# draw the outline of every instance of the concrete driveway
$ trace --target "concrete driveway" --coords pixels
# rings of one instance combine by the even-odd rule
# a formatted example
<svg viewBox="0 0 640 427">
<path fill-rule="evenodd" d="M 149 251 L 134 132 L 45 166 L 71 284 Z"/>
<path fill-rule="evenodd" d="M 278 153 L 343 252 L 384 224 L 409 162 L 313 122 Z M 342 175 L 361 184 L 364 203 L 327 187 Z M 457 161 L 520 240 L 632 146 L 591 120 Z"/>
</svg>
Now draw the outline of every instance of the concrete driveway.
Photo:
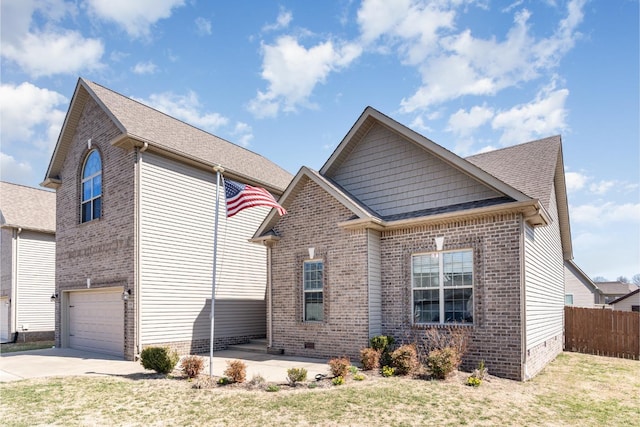
<svg viewBox="0 0 640 427">
<path fill-rule="evenodd" d="M 126 361 L 107 355 L 64 348 L 46 349 L 0 354 L 0 382 L 14 381 L 28 378 L 83 375 L 124 376 L 155 372 L 145 370 L 139 362 Z M 258 374 L 268 381 L 279 382 L 285 382 L 288 368 L 294 367 L 308 369 L 308 379 L 313 379 L 316 374 L 328 374 L 328 366 L 324 360 L 273 355 L 230 350 L 215 352 L 213 358 L 214 376 L 222 376 L 228 360 L 242 360 L 247 366 L 247 380 Z M 205 364 L 204 374 L 209 374 L 209 355 L 203 357 Z"/>
</svg>

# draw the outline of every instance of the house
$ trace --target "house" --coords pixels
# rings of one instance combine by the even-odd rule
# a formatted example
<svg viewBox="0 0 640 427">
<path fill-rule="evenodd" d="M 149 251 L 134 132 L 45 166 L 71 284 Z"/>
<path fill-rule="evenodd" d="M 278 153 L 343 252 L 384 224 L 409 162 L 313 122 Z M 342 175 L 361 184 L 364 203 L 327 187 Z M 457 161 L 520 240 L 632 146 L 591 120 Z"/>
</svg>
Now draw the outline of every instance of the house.
<svg viewBox="0 0 640 427">
<path fill-rule="evenodd" d="M 222 165 L 227 178 L 266 189 L 276 196 L 281 194 L 292 177 L 289 173 L 262 156 L 203 131 L 93 82 L 80 78 L 77 84 L 42 186 L 57 190 L 55 339 L 57 346 L 100 352 L 134 360 L 146 345 L 169 345 L 183 354 L 209 352 L 211 321 L 213 243 L 216 190 L 216 165 Z M 214 347 L 218 349 L 265 335 L 266 250 L 247 242 L 268 212 L 268 208 L 247 209 L 228 220 L 221 209 L 215 296 Z"/>
<path fill-rule="evenodd" d="M 357 361 L 360 349 L 367 346 L 369 338 L 383 333 L 404 342 L 422 338 L 427 330 L 449 331 L 463 327 L 470 335 L 469 348 L 463 365 L 472 369 L 483 359 L 492 374 L 521 381 L 532 377 L 563 350 L 564 261 L 572 259 L 572 253 L 561 140 L 558 136 L 465 158 L 460 157 L 368 106 L 319 171 L 304 167 L 296 174 L 279 201 L 289 213 L 281 218 L 272 211 L 255 233 L 253 241 L 267 246 L 269 264 L 267 337 L 271 350 L 299 356 L 330 357 L 345 355 Z"/>
<path fill-rule="evenodd" d="M 56 196 L 53 192 L 0 181 L 0 272 L 0 342 L 53 340 L 54 332 L 54 305 L 50 301 L 55 289 L 55 212 Z"/>
<path fill-rule="evenodd" d="M 616 281 L 612 281 L 608 282 L 597 282 L 597 285 L 602 292 L 603 296 L 603 304 L 609 304 L 613 301 L 627 295 L 630 292 L 636 289 L 638 287 L 632 284 Z"/>
<path fill-rule="evenodd" d="M 616 299 L 610 302 L 609 304 L 614 310 L 631 311 L 636 312 L 640 312 L 640 288 L 636 287 L 636 289 L 623 296 Z"/>
<path fill-rule="evenodd" d="M 565 305 L 588 308 L 600 307 L 604 302 L 604 297 L 599 287 L 577 266 L 573 260 L 568 260 L 564 262 L 565 274 Z"/>
</svg>

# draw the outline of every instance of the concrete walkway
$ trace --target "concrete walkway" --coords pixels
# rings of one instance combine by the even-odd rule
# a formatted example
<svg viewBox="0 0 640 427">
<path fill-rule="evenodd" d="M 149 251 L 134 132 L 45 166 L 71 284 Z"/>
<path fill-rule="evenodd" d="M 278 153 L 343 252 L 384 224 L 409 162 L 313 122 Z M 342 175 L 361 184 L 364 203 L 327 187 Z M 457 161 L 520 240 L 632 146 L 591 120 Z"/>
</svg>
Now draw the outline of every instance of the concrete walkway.
<svg viewBox="0 0 640 427">
<path fill-rule="evenodd" d="M 103 354 L 82 351 L 71 349 L 52 348 L 46 349 L 0 354 L 0 382 L 14 381 L 28 378 L 83 375 L 124 376 L 140 374 L 153 374 L 153 371 L 145 370 L 139 362 L 126 361 Z M 316 374 L 328 374 L 328 366 L 325 360 L 253 353 L 231 350 L 214 352 L 213 363 L 213 376 L 222 376 L 228 360 L 242 360 L 247 366 L 247 381 L 255 375 L 261 375 L 266 381 L 282 383 L 286 382 L 287 369 L 294 367 L 307 369 L 309 379 L 314 378 Z M 209 374 L 209 356 L 202 356 L 205 361 L 205 367 L 203 374 Z"/>
</svg>

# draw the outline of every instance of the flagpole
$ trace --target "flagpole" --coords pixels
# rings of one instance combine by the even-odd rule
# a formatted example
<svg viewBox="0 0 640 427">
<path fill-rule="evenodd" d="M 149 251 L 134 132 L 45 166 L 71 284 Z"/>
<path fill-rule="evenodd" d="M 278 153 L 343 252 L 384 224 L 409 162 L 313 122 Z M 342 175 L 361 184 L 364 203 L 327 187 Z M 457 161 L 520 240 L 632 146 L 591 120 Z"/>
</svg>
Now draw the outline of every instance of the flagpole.
<svg viewBox="0 0 640 427">
<path fill-rule="evenodd" d="M 210 372 L 210 377 L 213 377 L 213 359 L 214 337 L 214 327 L 215 299 L 216 277 L 217 255 L 217 246 L 219 207 L 219 199 L 221 175 L 224 171 L 224 168 L 217 164 L 213 169 L 216 173 L 216 201 L 215 208 L 214 231 L 213 265 L 211 306 L 210 321 L 210 356 L 209 360 Z"/>
</svg>

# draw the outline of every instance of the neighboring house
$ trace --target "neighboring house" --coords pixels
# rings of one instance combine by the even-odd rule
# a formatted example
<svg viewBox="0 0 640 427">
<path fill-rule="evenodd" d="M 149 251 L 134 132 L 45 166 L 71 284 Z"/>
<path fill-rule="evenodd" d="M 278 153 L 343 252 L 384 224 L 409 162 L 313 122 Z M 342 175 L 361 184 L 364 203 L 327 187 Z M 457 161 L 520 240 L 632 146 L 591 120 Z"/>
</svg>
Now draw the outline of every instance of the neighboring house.
<svg viewBox="0 0 640 427">
<path fill-rule="evenodd" d="M 15 340 L 27 341 L 52 340 L 54 335 L 54 305 L 51 301 L 51 297 L 55 290 L 55 263 L 56 193 L 48 191 L 0 181 L 0 247 L 1 251 L 0 306 L 0 342 L 6 342 Z"/>
<path fill-rule="evenodd" d="M 603 295 L 603 303 L 608 304 L 617 299 L 622 297 L 626 295 L 637 288 L 637 286 L 632 284 L 616 281 L 609 282 L 596 282 Z"/>
<path fill-rule="evenodd" d="M 609 303 L 613 308 L 614 310 L 631 311 L 636 312 L 640 312 L 640 288 L 636 288 L 636 289 L 621 297 L 614 300 Z"/>
<path fill-rule="evenodd" d="M 170 345 L 183 354 L 208 352 L 210 341 L 213 247 L 216 188 L 214 167 L 219 164 L 226 169 L 225 176 L 240 182 L 262 187 L 279 197 L 292 175 L 264 157 L 187 124 L 90 81 L 79 79 L 43 184 L 57 192 L 56 303 L 56 345 L 105 353 L 133 360 L 147 345 Z M 268 208 L 248 209 L 227 220 L 222 208 L 220 218 L 215 313 L 215 349 L 265 336 L 266 250 L 247 242 L 268 212 Z"/>
<path fill-rule="evenodd" d="M 458 156 L 368 106 L 319 172 L 302 167 L 279 200 L 289 213 L 281 218 L 272 211 L 257 231 L 253 240 L 269 247 L 268 322 L 268 342 L 272 351 L 283 350 L 285 354 L 317 357 L 348 356 L 355 361 L 372 336 L 384 334 L 406 342 L 422 336 L 431 328 L 446 333 L 453 328 L 465 328 L 471 336 L 464 364 L 470 369 L 483 359 L 492 374 L 521 381 L 532 377 L 563 350 L 564 261 L 572 258 L 572 253 L 561 141 L 558 136 L 466 158 Z"/>
<path fill-rule="evenodd" d="M 598 287 L 571 259 L 564 262 L 565 270 L 565 305 L 588 308 L 592 308 L 604 305 L 604 297 L 601 290 Z"/>
</svg>

